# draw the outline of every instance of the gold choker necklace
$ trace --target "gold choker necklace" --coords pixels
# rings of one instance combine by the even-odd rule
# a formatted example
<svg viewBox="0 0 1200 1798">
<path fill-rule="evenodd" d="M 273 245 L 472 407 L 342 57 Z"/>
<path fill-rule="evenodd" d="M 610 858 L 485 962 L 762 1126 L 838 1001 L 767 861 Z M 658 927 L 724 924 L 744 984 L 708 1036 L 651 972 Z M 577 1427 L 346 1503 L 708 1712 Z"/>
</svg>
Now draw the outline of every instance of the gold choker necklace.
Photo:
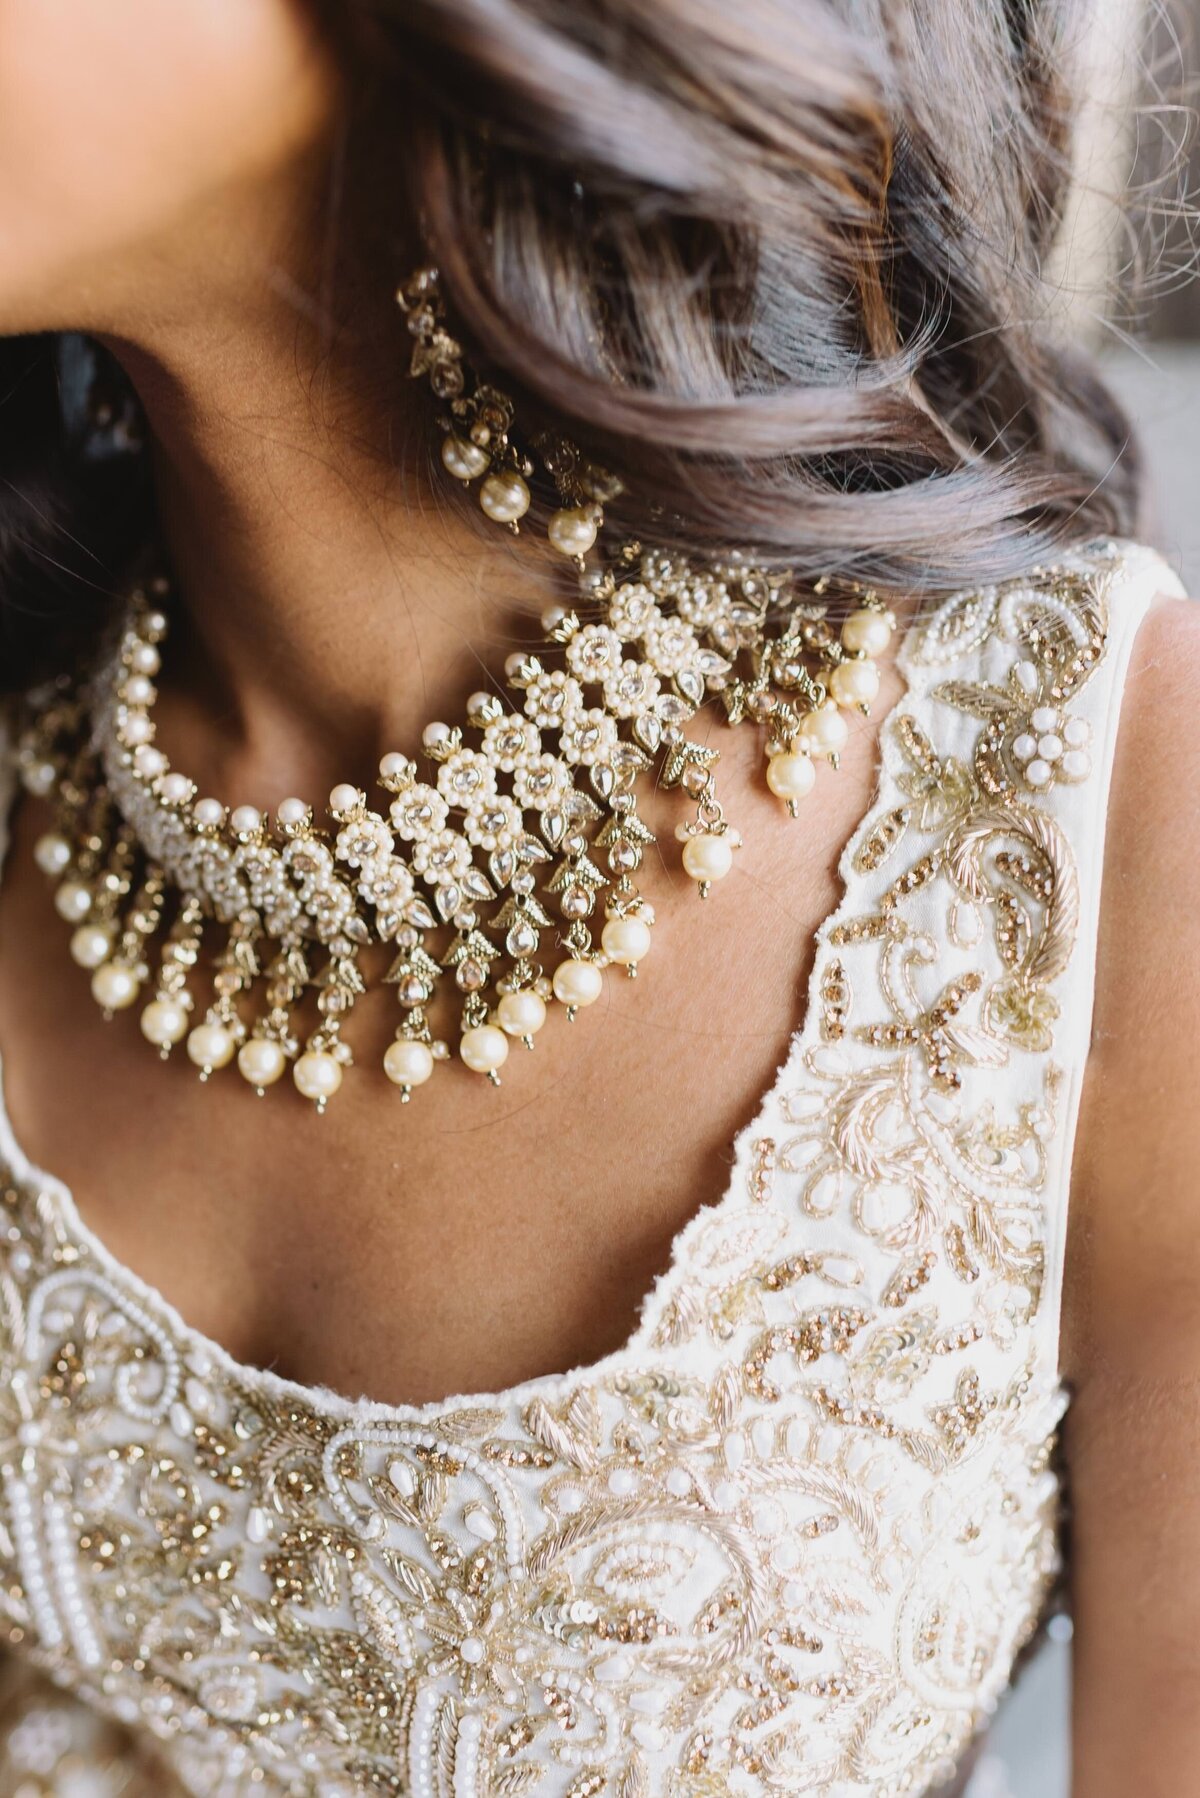
<svg viewBox="0 0 1200 1798">
<path fill-rule="evenodd" d="M 625 541 L 587 561 L 619 484 L 557 439 L 542 454 L 562 502 L 550 520 L 550 541 L 580 566 L 579 603 L 544 614 L 545 651 L 510 655 L 496 689 L 471 695 L 463 725 L 429 724 L 417 759 L 393 752 L 379 764 L 380 803 L 349 783 L 333 788 L 324 822 L 304 800 L 286 799 L 273 817 L 203 796 L 155 744 L 155 682 L 172 606 L 163 578 L 135 587 L 113 646 L 97 666 L 29 697 L 17 758 L 26 788 L 55 804 L 55 827 L 35 847 L 97 1001 L 109 1017 L 140 1002 L 142 1034 L 166 1056 L 181 1042 L 203 1080 L 232 1063 L 261 1095 L 291 1067 L 295 1087 L 322 1111 L 353 1060 L 343 1029 L 365 985 L 359 955 L 373 942 L 389 944 L 401 1019 L 383 1067 L 406 1101 L 453 1052 L 443 1035 L 448 999 L 458 1011 L 457 1057 L 495 1083 L 516 1039 L 531 1049 L 554 1001 L 572 1018 L 601 995 L 606 969 L 634 975 L 652 947 L 653 910 L 635 881 L 654 835 L 637 811 L 643 780 L 681 791 L 694 809 L 677 827 L 684 868 L 703 898 L 729 871 L 740 840 L 715 795 L 716 751 L 685 730 L 709 695 L 719 695 L 729 722 L 757 722 L 765 735 L 768 786 L 795 812 L 815 781 L 817 760 L 835 762 L 847 735 L 846 709 L 868 709 L 894 621 L 872 594 L 860 594 L 838 631 L 827 615 L 827 594 L 801 594 L 790 577 L 736 557 L 703 565 Z M 434 275 L 424 270 L 400 296 L 416 343 L 414 366 L 448 405 L 442 462 L 456 480 L 479 483 L 483 510 L 512 528 L 527 511 L 534 460 L 512 443 L 512 405 L 493 388 L 472 383 L 444 323 Z M 209 960 L 208 990 L 197 992 L 201 960 Z"/>
</svg>

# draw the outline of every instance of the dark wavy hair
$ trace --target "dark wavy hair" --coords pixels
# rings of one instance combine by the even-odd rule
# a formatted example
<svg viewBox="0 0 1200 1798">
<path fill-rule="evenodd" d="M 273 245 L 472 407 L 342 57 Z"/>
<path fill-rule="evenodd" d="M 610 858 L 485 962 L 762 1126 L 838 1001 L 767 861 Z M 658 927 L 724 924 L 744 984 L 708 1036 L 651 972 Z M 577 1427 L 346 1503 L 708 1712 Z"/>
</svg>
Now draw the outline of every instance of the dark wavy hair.
<svg viewBox="0 0 1200 1798">
<path fill-rule="evenodd" d="M 746 544 L 809 575 L 839 571 L 896 591 L 936 592 L 1014 573 L 1074 538 L 1138 530 L 1138 467 L 1128 422 L 1089 359 L 1062 329 L 1049 269 L 1072 190 L 1087 0 L 362 0 L 312 0 L 349 70 L 356 110 L 390 113 L 400 164 L 372 193 L 418 220 L 466 340 L 535 413 L 552 418 L 629 479 L 631 527 L 708 550 Z M 63 421 L 60 347 L 45 338 L 0 344 L 0 571 L 10 666 L 93 586 L 103 588 L 145 524 L 150 489 L 137 458 L 81 458 Z"/>
</svg>

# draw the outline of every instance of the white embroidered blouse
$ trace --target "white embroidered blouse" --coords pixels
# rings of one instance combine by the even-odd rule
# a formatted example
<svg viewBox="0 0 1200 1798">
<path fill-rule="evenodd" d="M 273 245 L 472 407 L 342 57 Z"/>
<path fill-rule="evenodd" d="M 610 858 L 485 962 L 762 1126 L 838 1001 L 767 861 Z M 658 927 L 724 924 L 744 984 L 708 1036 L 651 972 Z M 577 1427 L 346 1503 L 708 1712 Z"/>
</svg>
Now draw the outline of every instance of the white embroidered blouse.
<svg viewBox="0 0 1200 1798">
<path fill-rule="evenodd" d="M 900 658 L 908 690 L 886 724 L 878 799 L 843 855 L 844 901 L 820 931 L 807 1015 L 755 1120 L 740 1137 L 729 1191 L 684 1228 L 627 1344 L 592 1367 L 420 1408 L 354 1403 L 235 1363 L 106 1252 L 59 1181 L 29 1164 L 0 1111 L 0 1595 L 14 1690 L 0 1712 L 2 1790 L 67 1794 L 163 1791 L 168 1778 L 189 1794 L 536 1798 L 883 1798 L 937 1787 L 1006 1689 L 1015 1654 L 1035 1629 L 1057 1566 L 1058 1310 L 1073 1132 L 1089 1038 L 1105 806 L 1124 673 L 1137 624 L 1155 593 L 1180 587 L 1150 551 L 1105 542 L 1024 580 L 951 600 L 912 627 Z"/>
</svg>

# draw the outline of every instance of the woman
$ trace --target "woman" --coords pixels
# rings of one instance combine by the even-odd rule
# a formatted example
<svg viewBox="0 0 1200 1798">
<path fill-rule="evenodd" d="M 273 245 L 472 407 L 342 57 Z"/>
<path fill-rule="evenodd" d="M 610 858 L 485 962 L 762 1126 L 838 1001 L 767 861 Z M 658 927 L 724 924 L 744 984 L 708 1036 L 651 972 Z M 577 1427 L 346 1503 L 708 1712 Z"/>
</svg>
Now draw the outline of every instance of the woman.
<svg viewBox="0 0 1200 1798">
<path fill-rule="evenodd" d="M 1170 570 L 1137 540 L 1137 476 L 1117 407 L 1060 329 L 1044 277 L 1072 191 L 1075 55 L 1089 21 L 1070 4 L 846 7 L 834 1 L 370 0 L 318 8 L 291 0 L 130 0 L 73 10 L 69 34 L 42 0 L 0 4 L 0 301 L 9 838 L 0 903 L 0 1031 L 5 1057 L 1 1605 L 10 1639 L 6 1790 L 498 1794 L 900 1793 L 950 1789 L 1049 1604 L 1070 1491 L 1079 1795 L 1190 1791 L 1199 1762 L 1193 1374 L 1200 1354 L 1190 1049 L 1200 1027 L 1200 930 L 1190 898 L 1198 841 L 1200 634 Z"/>
</svg>

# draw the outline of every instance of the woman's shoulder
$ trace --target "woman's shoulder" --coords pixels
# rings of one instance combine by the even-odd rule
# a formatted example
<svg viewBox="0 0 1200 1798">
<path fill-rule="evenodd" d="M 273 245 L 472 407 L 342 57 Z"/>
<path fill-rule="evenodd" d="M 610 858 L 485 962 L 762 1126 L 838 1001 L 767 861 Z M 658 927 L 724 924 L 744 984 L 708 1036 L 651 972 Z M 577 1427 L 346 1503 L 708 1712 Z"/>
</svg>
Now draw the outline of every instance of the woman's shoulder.
<svg viewBox="0 0 1200 1798">
<path fill-rule="evenodd" d="M 1093 1039 L 1076 1144 L 1065 1270 L 1061 1366 L 1073 1392 L 1064 1435 L 1069 1504 L 1076 1773 L 1086 1791 L 1193 1791 L 1200 1748 L 1196 1643 L 1200 1604 L 1200 1561 L 1194 1552 L 1200 1477 L 1200 903 L 1200 604 L 1166 595 L 1149 607 L 1135 632 L 1120 714 L 1106 844 Z"/>
<path fill-rule="evenodd" d="M 1075 1153 L 1063 1318 L 1065 1371 L 1074 1380 L 1103 1377 L 1106 1369 L 1161 1375 L 1193 1349 L 1200 1365 L 1200 652 L 1200 603 L 1166 592 L 1149 605 L 1132 641 L 1108 804 L 1092 1037 Z"/>
<path fill-rule="evenodd" d="M 1101 931 L 1110 939 L 1137 933 L 1150 971 L 1156 954 L 1200 946 L 1200 910 L 1195 901 L 1200 872 L 1200 602 L 1168 592 L 1159 595 L 1147 609 L 1134 636 L 1122 701 L 1109 804 Z M 1124 955 L 1119 961 L 1127 982 L 1134 973 Z"/>
</svg>

